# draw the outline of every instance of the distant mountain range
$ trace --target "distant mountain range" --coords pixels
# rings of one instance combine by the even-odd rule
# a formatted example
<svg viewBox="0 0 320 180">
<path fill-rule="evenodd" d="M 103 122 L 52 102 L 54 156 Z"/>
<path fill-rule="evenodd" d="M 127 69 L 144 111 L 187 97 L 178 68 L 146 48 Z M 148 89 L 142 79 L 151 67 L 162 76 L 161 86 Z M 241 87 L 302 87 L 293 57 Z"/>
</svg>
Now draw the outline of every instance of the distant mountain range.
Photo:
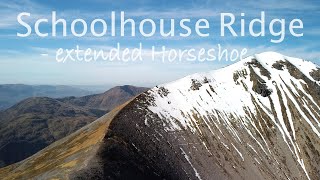
<svg viewBox="0 0 320 180">
<path fill-rule="evenodd" d="M 26 158 L 52 143 L 74 132 L 84 126 L 92 122 L 106 113 L 115 107 L 129 100 L 140 93 L 146 91 L 147 88 L 128 86 L 117 86 L 101 94 L 92 95 L 81 97 L 71 97 L 56 99 L 45 97 L 34 97 L 26 99 L 6 110 L 0 113 L 0 167 L 17 162 Z"/>
<path fill-rule="evenodd" d="M 251 180 L 262 179 L 266 180 L 283 179 L 320 179 L 320 67 L 310 62 L 285 56 L 272 52 L 268 52 L 251 56 L 230 66 L 212 72 L 194 74 L 173 82 L 155 87 L 141 94 L 72 134 L 56 142 L 27 159 L 4 168 L 0 169 L 0 176 L 4 179 L 198 179 L 205 180 L 238 179 Z"/>
<path fill-rule="evenodd" d="M 42 97 L 59 98 L 71 96 L 76 96 L 78 97 L 92 94 L 92 92 L 87 90 L 82 89 L 69 86 L 61 86 L 39 85 L 34 85 L 14 84 L 7 84 L 3 85 L 0 85 L 0 110 L 3 110 L 10 107 L 15 104 L 24 99 L 31 97 Z"/>
<path fill-rule="evenodd" d="M 59 101 L 68 103 L 77 106 L 81 107 L 98 109 L 106 111 L 110 111 L 111 110 L 115 107 L 127 101 L 133 97 L 149 89 L 148 88 L 131 86 L 125 85 L 127 86 L 118 86 L 107 91 L 105 93 L 92 95 L 81 97 L 70 97 L 58 99 Z"/>
</svg>

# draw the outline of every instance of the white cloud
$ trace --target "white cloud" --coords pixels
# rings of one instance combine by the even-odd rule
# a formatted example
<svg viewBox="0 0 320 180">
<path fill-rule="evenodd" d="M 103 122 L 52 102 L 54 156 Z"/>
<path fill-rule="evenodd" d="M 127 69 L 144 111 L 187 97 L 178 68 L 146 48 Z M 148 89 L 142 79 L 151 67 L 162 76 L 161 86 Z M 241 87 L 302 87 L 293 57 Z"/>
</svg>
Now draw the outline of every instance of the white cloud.
<svg viewBox="0 0 320 180">
<path fill-rule="evenodd" d="M 22 12 L 33 12 L 32 16 L 27 20 L 31 22 L 42 17 L 41 12 L 46 10 L 46 7 L 40 5 L 29 0 L 13 0 L 9 1 L 4 1 L 0 2 L 0 18 L 1 16 L 0 28 L 6 29 L 15 28 L 18 26 L 17 19 L 17 15 Z"/>
</svg>

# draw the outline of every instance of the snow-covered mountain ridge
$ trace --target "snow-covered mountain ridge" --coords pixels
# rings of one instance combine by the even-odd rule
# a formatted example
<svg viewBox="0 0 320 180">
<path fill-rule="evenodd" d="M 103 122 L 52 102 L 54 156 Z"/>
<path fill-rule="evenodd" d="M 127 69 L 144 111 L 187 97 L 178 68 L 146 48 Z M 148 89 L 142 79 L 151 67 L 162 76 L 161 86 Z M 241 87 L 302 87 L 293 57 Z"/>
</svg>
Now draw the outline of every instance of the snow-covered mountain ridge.
<svg viewBox="0 0 320 180">
<path fill-rule="evenodd" d="M 243 162 L 248 156 L 259 164 L 263 161 L 260 156 L 267 158 L 277 172 L 282 168 L 288 170 L 283 172 L 283 177 L 307 178 L 320 176 L 319 162 L 320 114 L 320 70 L 318 66 L 308 61 L 284 56 L 274 52 L 266 52 L 249 57 L 237 63 L 221 69 L 207 73 L 195 74 L 173 82 L 155 88 L 150 91 L 151 104 L 148 108 L 151 112 L 156 113 L 165 123 L 166 132 L 172 132 L 188 130 L 199 135 L 203 145 L 207 150 L 209 154 L 215 154 L 211 150 L 212 143 L 211 138 L 217 138 L 226 149 L 235 149 Z M 291 156 L 288 167 L 281 167 L 279 163 L 282 157 L 278 156 L 274 147 L 280 137 L 284 156 Z M 316 149 L 306 151 L 309 141 L 314 143 L 317 151 L 313 160 L 308 153 Z M 150 121 L 147 117 L 144 124 L 148 125 Z M 257 145 L 255 149 L 251 148 L 253 144 Z M 250 149 L 254 150 L 254 153 L 248 153 Z M 256 154 L 259 158 L 253 158 Z M 291 166 L 296 167 L 294 171 Z M 270 173 L 274 172 L 270 168 Z"/>
<path fill-rule="evenodd" d="M 0 177 L 7 179 L 156 179 L 195 179 L 210 180 L 233 179 L 254 180 L 261 179 L 265 180 L 284 179 L 296 180 L 305 179 L 320 179 L 320 70 L 318 66 L 310 62 L 272 52 L 267 52 L 252 56 L 222 69 L 206 73 L 194 74 L 173 82 L 155 87 L 139 95 L 132 100 L 120 106 L 101 118 L 71 135 L 51 145 L 28 159 L 5 168 L 0 169 Z"/>
</svg>

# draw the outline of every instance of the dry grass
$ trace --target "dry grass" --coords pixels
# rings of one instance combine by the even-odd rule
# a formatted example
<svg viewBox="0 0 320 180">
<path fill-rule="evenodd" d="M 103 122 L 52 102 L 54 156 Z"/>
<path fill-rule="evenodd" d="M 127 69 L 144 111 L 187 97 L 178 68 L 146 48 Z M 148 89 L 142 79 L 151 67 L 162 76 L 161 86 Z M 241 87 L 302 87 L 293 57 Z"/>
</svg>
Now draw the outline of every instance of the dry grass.
<svg viewBox="0 0 320 180">
<path fill-rule="evenodd" d="M 78 169 L 94 155 L 95 151 L 99 144 L 103 139 L 110 123 L 115 115 L 125 106 L 125 104 L 116 108 L 107 115 L 87 126 L 74 133 L 69 136 L 54 143 L 38 153 L 31 157 L 23 161 L 4 168 L 0 169 L 0 177 L 6 177 L 2 180 L 11 179 L 30 179 L 35 178 L 40 175 L 42 176 L 45 175 L 46 179 L 54 178 L 59 179 L 63 178 L 64 179 L 68 177 L 68 173 Z"/>
</svg>

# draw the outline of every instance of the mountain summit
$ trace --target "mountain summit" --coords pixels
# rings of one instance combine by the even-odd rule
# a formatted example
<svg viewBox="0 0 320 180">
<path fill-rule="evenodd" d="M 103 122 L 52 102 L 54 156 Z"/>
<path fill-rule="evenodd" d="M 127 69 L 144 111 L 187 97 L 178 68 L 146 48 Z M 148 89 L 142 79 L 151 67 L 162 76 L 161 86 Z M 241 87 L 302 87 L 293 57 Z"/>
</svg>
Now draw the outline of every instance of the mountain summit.
<svg viewBox="0 0 320 180">
<path fill-rule="evenodd" d="M 266 52 L 249 57 L 225 68 L 207 73 L 194 74 L 173 82 L 158 86 L 140 95 L 131 101 L 115 109 L 103 117 L 65 138 L 51 145 L 28 159 L 0 170 L 0 176 L 8 178 L 36 178 L 81 179 L 86 178 L 93 179 L 139 179 L 144 178 L 151 179 L 320 179 L 320 67 L 310 62 L 272 52 Z"/>
</svg>

